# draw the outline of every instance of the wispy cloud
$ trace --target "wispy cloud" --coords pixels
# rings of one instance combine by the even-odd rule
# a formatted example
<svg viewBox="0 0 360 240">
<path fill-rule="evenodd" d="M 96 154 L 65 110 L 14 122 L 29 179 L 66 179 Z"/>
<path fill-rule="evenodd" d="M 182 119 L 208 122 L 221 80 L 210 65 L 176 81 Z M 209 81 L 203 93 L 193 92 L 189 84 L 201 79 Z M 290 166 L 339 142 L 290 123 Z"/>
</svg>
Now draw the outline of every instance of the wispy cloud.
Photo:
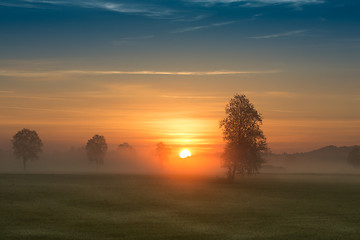
<svg viewBox="0 0 360 240">
<path fill-rule="evenodd" d="M 304 36 L 305 33 L 309 31 L 307 30 L 294 30 L 296 31 L 291 31 L 285 32 L 274 34 L 266 35 L 251 37 L 249 38 L 256 39 L 267 39 L 276 38 L 287 37 L 300 36 Z"/>
<path fill-rule="evenodd" d="M 261 7 L 269 5 L 281 5 L 281 4 L 285 5 L 285 4 L 289 5 L 298 6 L 310 4 L 318 4 L 323 3 L 326 1 L 324 0 L 187 0 L 187 2 L 198 3 L 204 4 L 206 5 L 223 4 L 227 4 L 238 3 L 240 7 L 241 6 L 246 7 Z"/>
<path fill-rule="evenodd" d="M 33 5 L 34 4 L 18 3 L 14 3 L 4 2 L 0 2 L 0 6 L 11 7 L 29 8 L 42 8 L 44 7 Z"/>
<path fill-rule="evenodd" d="M 22 107 L 6 106 L 0 106 L 0 108 L 4 109 L 8 109 L 23 110 L 32 110 L 41 111 L 58 112 L 66 112 L 81 113 L 86 111 L 78 111 L 70 110 L 58 109 L 42 108 L 38 108 Z"/>
<path fill-rule="evenodd" d="M 263 93 L 268 96 L 274 97 L 287 98 L 293 98 L 297 96 L 298 96 L 298 94 L 293 92 L 276 91 L 270 91 Z"/>
<path fill-rule="evenodd" d="M 216 27 L 232 24 L 236 22 L 237 21 L 230 21 L 226 22 L 223 22 L 215 23 L 208 25 L 194 26 L 185 28 L 181 28 L 173 31 L 170 32 L 172 33 L 180 33 L 196 31 L 198 30 L 211 28 Z"/>
<path fill-rule="evenodd" d="M 110 11 L 118 12 L 121 13 L 140 14 L 151 17 L 161 17 L 170 16 L 173 12 L 174 11 L 164 7 L 163 7 L 151 5 L 135 4 L 121 3 L 116 3 L 100 1 L 90 2 L 82 1 L 80 5 L 80 6 L 85 7 L 94 8 L 98 8 Z"/>
<path fill-rule="evenodd" d="M 168 98 L 183 99 L 214 99 L 225 98 L 225 99 L 228 97 L 214 96 L 197 96 L 183 95 L 179 96 L 181 95 L 161 95 L 160 97 L 164 98 Z"/>
<path fill-rule="evenodd" d="M 52 4 L 63 4 L 67 1 L 65 0 L 59 0 L 61 1 L 57 0 L 22 0 L 23 2 L 34 3 Z"/>
<path fill-rule="evenodd" d="M 298 112 L 300 111 L 286 110 L 275 109 L 270 111 L 273 111 L 271 112 L 284 113 L 293 113 Z"/>
<path fill-rule="evenodd" d="M 210 16 L 208 15 L 196 15 L 198 16 L 190 17 L 183 18 L 185 17 L 183 17 L 172 20 L 174 22 L 194 22 L 202 20 Z"/>
<path fill-rule="evenodd" d="M 1 98 L 10 99 L 19 99 L 36 100 L 53 101 L 74 101 L 74 99 L 73 98 L 65 97 L 48 97 L 34 96 L 16 95 L 12 95 L 8 94 L 5 96 L 1 96 L 0 94 L 0 100 Z"/>
<path fill-rule="evenodd" d="M 174 11 L 164 6 L 160 5 L 124 2 L 103 0 L 94 0 L 90 1 L 82 0 L 21 0 L 14 2 L 15 1 L 4 0 L 6 1 L 0 4 L 0 5 L 5 6 L 13 7 L 36 8 L 43 8 L 47 6 L 74 6 L 82 8 L 93 8 L 122 13 L 131 14 L 142 15 L 150 17 L 168 17 L 172 15 Z"/>
<path fill-rule="evenodd" d="M 27 71 L 4 70 L 0 70 L 0 76 L 17 77 L 42 77 L 58 75 L 69 75 L 73 74 L 88 75 L 169 75 L 192 76 L 217 75 L 231 75 L 254 74 L 270 74 L 279 73 L 279 70 L 257 71 L 204 71 L 200 72 L 188 71 L 107 71 L 85 70 L 72 70 L 50 71 L 35 72 Z"/>
<path fill-rule="evenodd" d="M 294 92 L 282 91 L 270 91 L 262 92 L 246 91 L 245 94 L 253 96 L 264 97 L 269 98 L 267 97 L 276 98 L 281 98 L 288 99 L 292 98 L 299 97 L 299 94 Z"/>
</svg>

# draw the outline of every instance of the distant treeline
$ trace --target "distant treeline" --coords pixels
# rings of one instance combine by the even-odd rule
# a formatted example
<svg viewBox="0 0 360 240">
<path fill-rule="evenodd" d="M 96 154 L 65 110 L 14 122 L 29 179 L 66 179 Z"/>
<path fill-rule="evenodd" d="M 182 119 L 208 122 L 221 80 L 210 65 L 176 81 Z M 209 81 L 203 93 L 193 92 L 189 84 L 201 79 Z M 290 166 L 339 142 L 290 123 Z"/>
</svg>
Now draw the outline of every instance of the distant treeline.
<svg viewBox="0 0 360 240">
<path fill-rule="evenodd" d="M 26 170 L 27 164 L 29 161 L 39 159 L 40 155 L 43 151 L 43 142 L 38 134 L 35 130 L 24 128 L 16 133 L 11 140 L 13 152 L 13 154 L 17 159 L 22 160 L 24 170 Z M 105 157 L 108 151 L 108 146 L 105 137 L 101 135 L 96 134 L 88 140 L 84 147 L 84 151 L 80 151 L 81 153 L 86 155 L 87 159 L 92 162 L 97 166 L 103 165 Z M 131 159 L 137 159 L 137 153 L 133 146 L 126 142 L 117 145 L 117 151 L 122 158 Z M 155 147 L 156 156 L 160 162 L 167 161 L 168 157 L 172 149 L 166 145 L 162 142 L 158 142 Z M 73 155 L 76 152 L 74 148 L 71 150 Z M 0 150 L 0 156 L 3 155 Z M 79 151 L 77 151 L 77 155 L 79 155 Z"/>
</svg>

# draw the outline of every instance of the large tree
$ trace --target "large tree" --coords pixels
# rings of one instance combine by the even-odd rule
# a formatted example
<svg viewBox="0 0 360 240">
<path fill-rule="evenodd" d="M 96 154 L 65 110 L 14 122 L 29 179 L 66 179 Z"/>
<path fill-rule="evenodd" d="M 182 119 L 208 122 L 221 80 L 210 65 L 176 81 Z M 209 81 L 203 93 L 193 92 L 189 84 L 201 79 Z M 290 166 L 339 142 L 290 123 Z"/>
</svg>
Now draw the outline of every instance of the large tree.
<svg viewBox="0 0 360 240">
<path fill-rule="evenodd" d="M 261 156 L 261 152 L 268 150 L 267 146 L 266 139 L 261 129 L 262 121 L 262 115 L 256 110 L 254 106 L 245 95 L 236 94 L 225 107 L 226 117 L 220 121 L 220 127 L 223 131 L 223 138 L 226 143 L 223 155 L 223 165 L 227 170 L 227 176 L 231 181 L 234 180 L 236 174 L 249 174 L 247 175 L 258 173 L 261 165 L 264 161 Z"/>
<path fill-rule="evenodd" d="M 23 163 L 24 170 L 26 169 L 26 165 L 28 160 L 34 160 L 39 158 L 39 154 L 42 152 L 42 148 L 43 144 L 41 140 L 36 131 L 31 130 L 24 128 L 16 133 L 11 140 L 13 149 L 14 150 L 14 154 L 18 159 L 22 159 Z"/>
<path fill-rule="evenodd" d="M 92 162 L 96 162 L 94 163 L 98 166 L 102 164 L 103 164 L 104 160 L 108 147 L 104 136 L 99 135 L 95 135 L 90 139 L 89 139 L 86 145 L 86 151 L 88 159 Z"/>
</svg>

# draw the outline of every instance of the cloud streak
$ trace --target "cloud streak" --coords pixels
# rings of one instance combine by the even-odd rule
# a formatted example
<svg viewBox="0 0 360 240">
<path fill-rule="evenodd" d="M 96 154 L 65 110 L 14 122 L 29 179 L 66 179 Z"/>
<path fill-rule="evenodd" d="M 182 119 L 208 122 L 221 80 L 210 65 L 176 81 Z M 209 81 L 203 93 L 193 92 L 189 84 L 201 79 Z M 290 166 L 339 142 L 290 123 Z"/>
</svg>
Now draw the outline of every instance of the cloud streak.
<svg viewBox="0 0 360 240">
<path fill-rule="evenodd" d="M 288 4 L 298 6 L 310 4 L 319 4 L 324 3 L 324 0 L 188 0 L 188 2 L 206 4 L 206 5 L 223 4 L 230 4 L 235 3 L 242 4 L 239 6 L 250 7 L 261 7 L 269 5 L 275 5 Z"/>
<path fill-rule="evenodd" d="M 22 107 L 6 106 L 0 106 L 0 109 L 6 109 L 23 110 L 32 110 L 41 111 L 58 112 L 64 112 L 81 113 L 86 111 L 80 111 L 68 110 L 58 109 L 42 108 L 38 108 Z"/>
<path fill-rule="evenodd" d="M 13 1 L 7 1 L 0 4 L 0 6 L 16 7 L 31 8 L 44 8 L 47 6 L 73 6 L 83 8 L 91 8 L 98 9 L 115 12 L 128 14 L 141 15 L 149 17 L 161 18 L 162 17 L 168 17 L 172 15 L 174 11 L 163 6 L 150 4 L 130 3 L 99 0 L 88 1 L 82 0 L 20 0 L 15 2 Z"/>
<path fill-rule="evenodd" d="M 212 96 L 193 96 L 185 95 L 181 96 L 177 95 L 162 95 L 159 97 L 165 98 L 182 99 L 221 99 L 228 98 L 228 97 Z"/>
<path fill-rule="evenodd" d="M 168 75 L 191 76 L 195 76 L 218 75 L 231 75 L 254 74 L 270 74 L 279 73 L 279 70 L 257 71 L 224 71 L 226 70 L 218 71 L 205 71 L 201 72 L 189 71 L 107 71 L 85 70 L 73 70 L 51 71 L 36 72 L 26 71 L 4 70 L 0 70 L 0 76 L 15 77 L 45 77 L 51 75 L 72 75 L 76 74 L 85 75 Z"/>
<path fill-rule="evenodd" d="M 190 32 L 205 29 L 216 27 L 223 26 L 235 23 L 237 21 L 229 21 L 227 22 L 223 22 L 215 23 L 208 25 L 195 26 L 191 27 L 183 28 L 175 30 L 169 33 L 179 33 Z"/>
<path fill-rule="evenodd" d="M 81 1 L 81 2 L 80 6 L 84 7 L 93 8 L 97 8 L 121 13 L 138 14 L 144 15 L 150 17 L 164 17 L 172 15 L 173 11 L 164 7 L 162 7 L 151 5 L 134 4 L 120 3 L 116 3 L 99 1 L 91 2 Z"/>
<path fill-rule="evenodd" d="M 231 7 L 254 8 L 276 7 L 280 7 L 282 6 L 287 7 L 291 7 L 297 10 L 302 10 L 304 5 L 310 5 L 321 4 L 325 3 L 326 0 L 186 0 L 189 2 L 196 4 L 200 4 L 206 7 L 211 7 L 221 5 L 219 6 Z"/>
<path fill-rule="evenodd" d="M 251 37 L 249 38 L 254 39 L 268 39 L 275 38 L 288 37 L 299 36 L 303 36 L 306 31 L 307 33 L 307 30 L 296 30 L 294 31 L 290 31 L 281 33 L 266 35 Z"/>
</svg>

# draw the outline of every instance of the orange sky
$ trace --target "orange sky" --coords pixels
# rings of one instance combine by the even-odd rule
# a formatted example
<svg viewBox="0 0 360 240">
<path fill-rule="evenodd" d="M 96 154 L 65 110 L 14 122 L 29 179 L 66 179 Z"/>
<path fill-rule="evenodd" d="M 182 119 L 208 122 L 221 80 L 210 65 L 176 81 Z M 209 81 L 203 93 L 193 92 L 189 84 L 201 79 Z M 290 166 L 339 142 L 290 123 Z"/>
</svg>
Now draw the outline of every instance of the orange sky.
<svg viewBox="0 0 360 240">
<path fill-rule="evenodd" d="M 214 71 L 204 72 L 160 72 L 156 71 L 140 72 L 124 72 L 104 70 L 54 70 L 41 63 L 37 69 L 17 70 L 15 65 L 6 71 L 0 72 L 2 83 L 0 94 L 0 115 L 1 149 L 10 147 L 9 141 L 16 131 L 24 127 L 37 130 L 47 147 L 55 148 L 57 144 L 64 148 L 84 145 L 93 134 L 101 134 L 105 136 L 110 146 L 114 147 L 123 142 L 128 142 L 138 148 L 152 149 L 157 141 L 162 141 L 175 148 L 188 147 L 195 153 L 220 153 L 223 144 L 221 131 L 218 127 L 219 120 L 224 117 L 224 108 L 229 99 L 236 93 L 244 93 L 264 116 L 263 129 L 273 152 L 290 152 L 305 151 L 331 144 L 340 145 L 352 145 L 360 143 L 360 113 L 356 110 L 360 100 L 355 90 L 338 91 L 335 86 L 316 84 L 297 85 L 286 81 L 290 78 L 300 78 L 279 70 L 225 72 Z"/>
</svg>

